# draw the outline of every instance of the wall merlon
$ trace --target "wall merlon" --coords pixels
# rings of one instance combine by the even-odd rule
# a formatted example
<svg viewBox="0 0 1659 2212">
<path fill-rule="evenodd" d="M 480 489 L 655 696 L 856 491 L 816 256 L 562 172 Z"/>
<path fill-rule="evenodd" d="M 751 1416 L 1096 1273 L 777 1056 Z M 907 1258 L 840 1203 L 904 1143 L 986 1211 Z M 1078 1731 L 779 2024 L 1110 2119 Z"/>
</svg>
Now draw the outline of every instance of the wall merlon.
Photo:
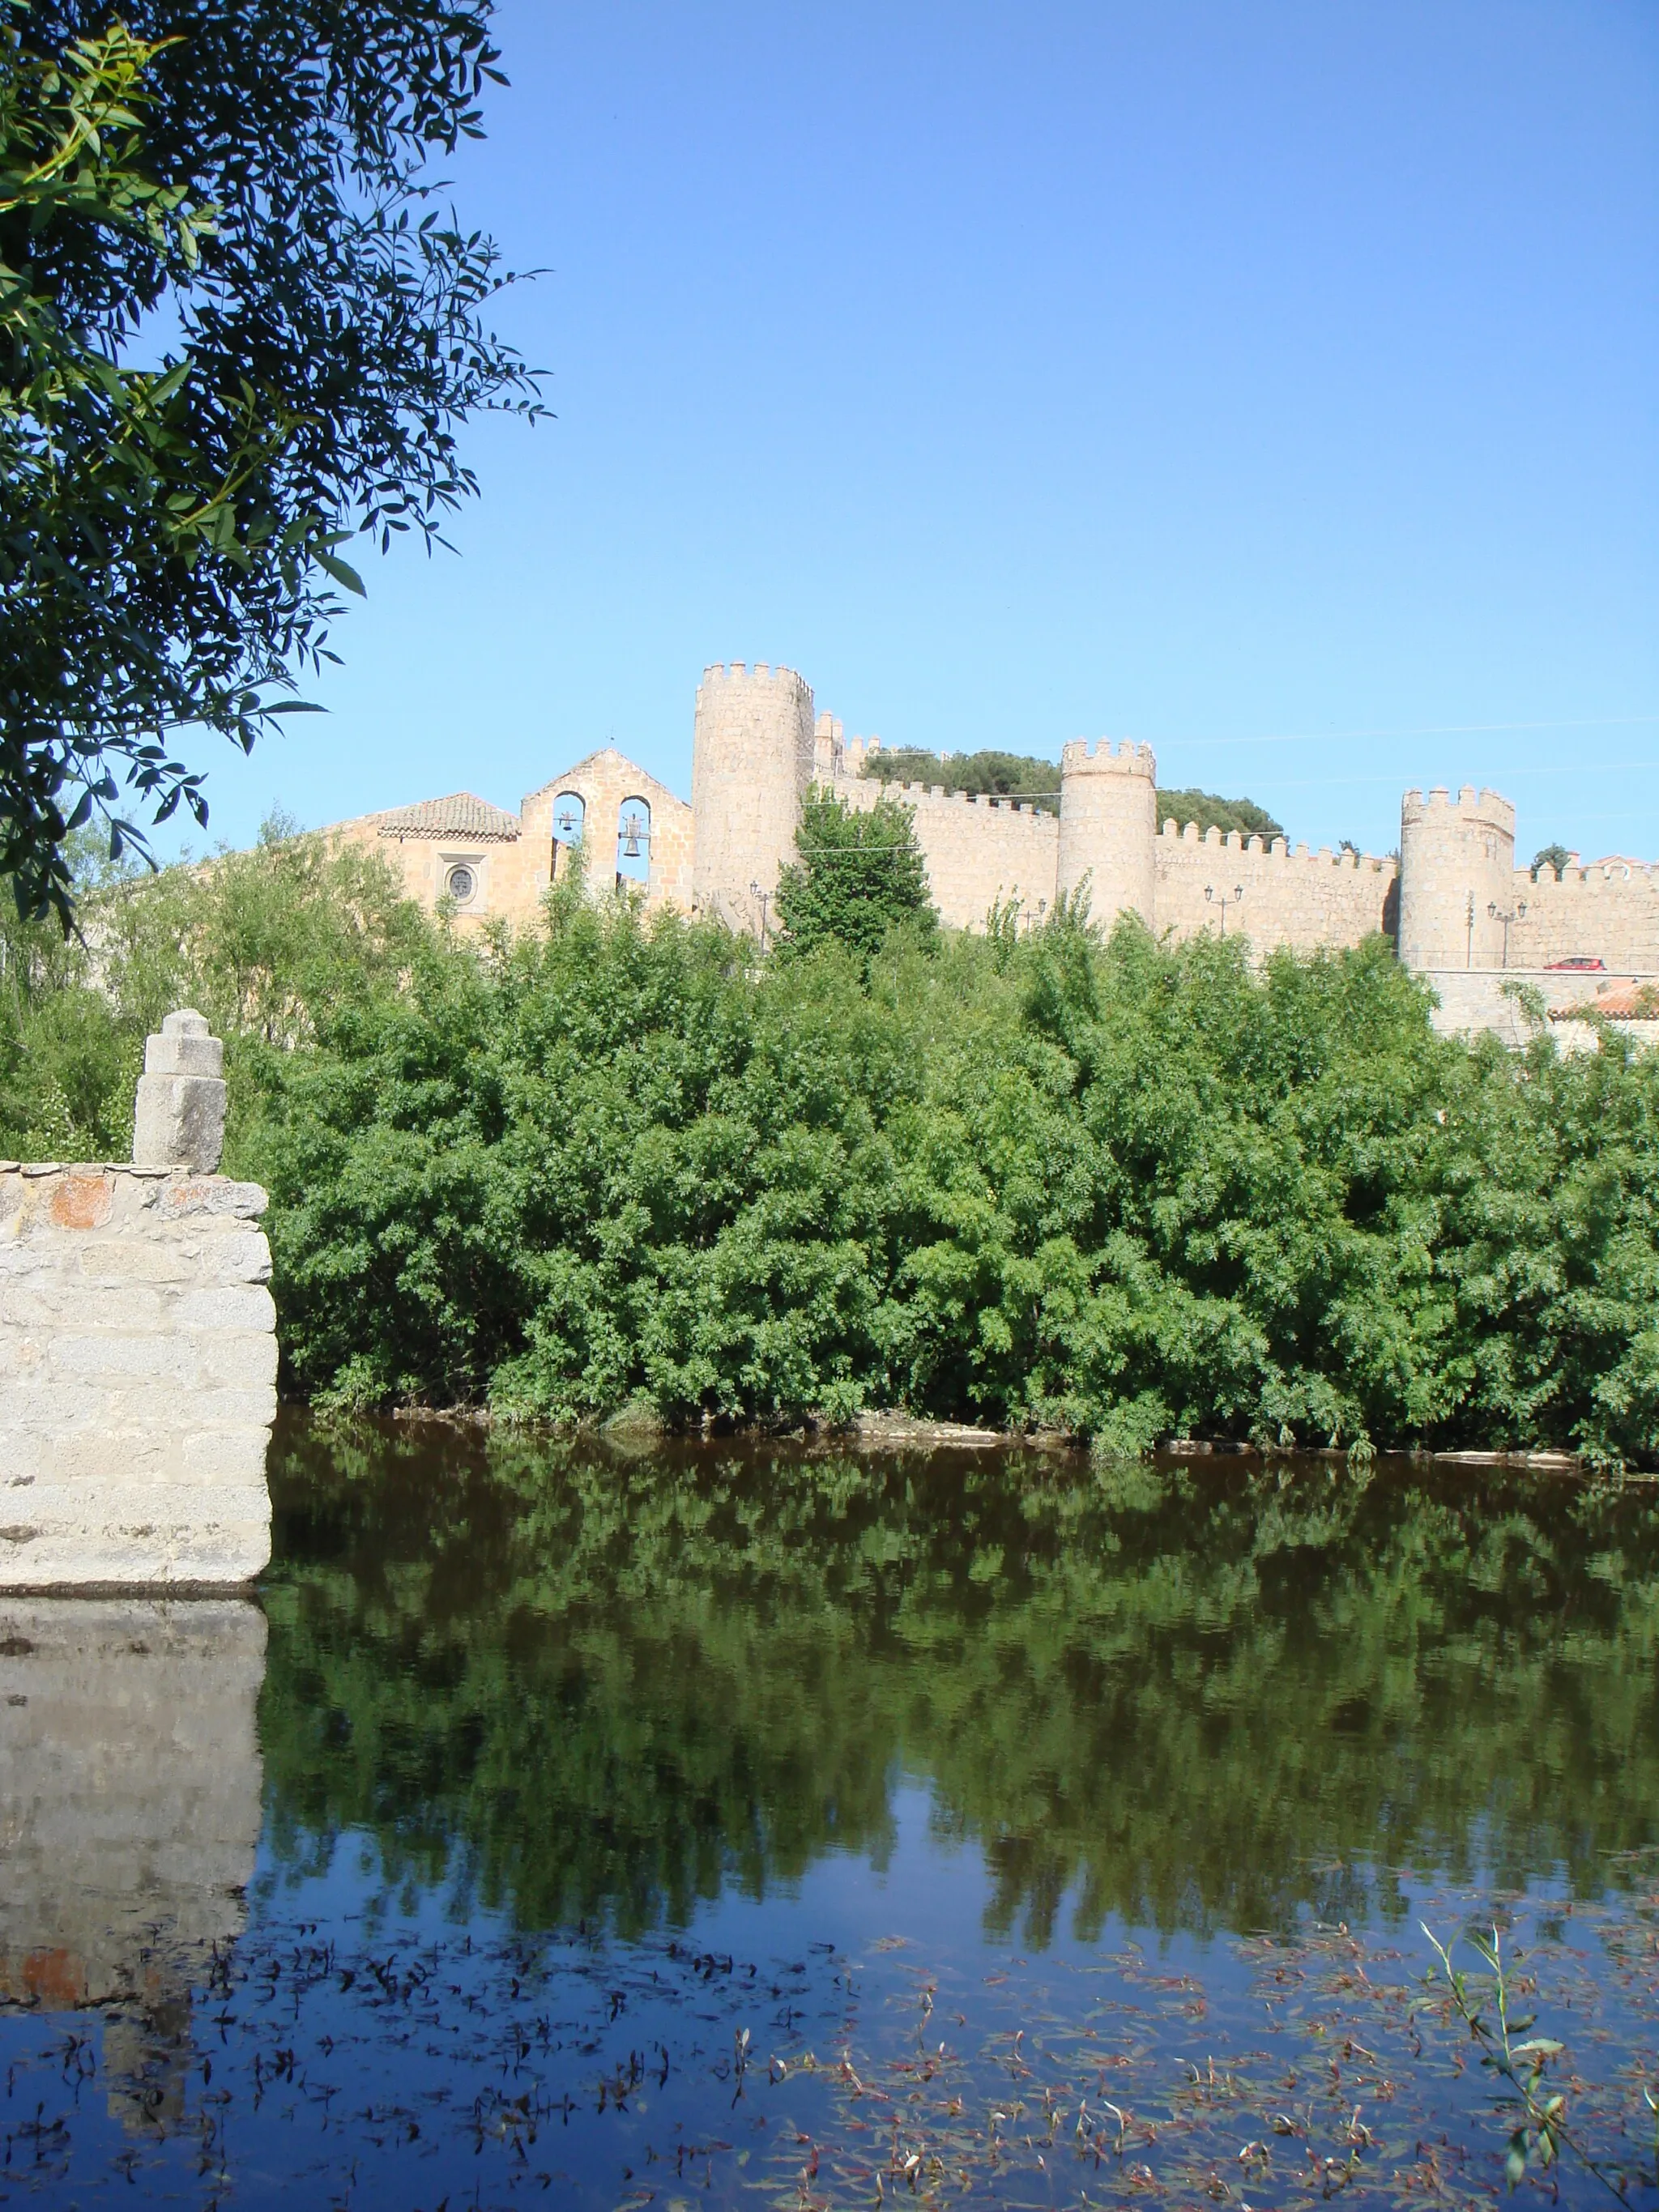
<svg viewBox="0 0 1659 2212">
<path fill-rule="evenodd" d="M 1061 763 L 1062 777 L 1068 774 L 1113 774 L 1156 778 L 1156 759 L 1152 746 L 1126 739 L 1116 744 L 1107 737 L 1095 740 L 1079 739 L 1066 742 L 1062 748 Z"/>
</svg>

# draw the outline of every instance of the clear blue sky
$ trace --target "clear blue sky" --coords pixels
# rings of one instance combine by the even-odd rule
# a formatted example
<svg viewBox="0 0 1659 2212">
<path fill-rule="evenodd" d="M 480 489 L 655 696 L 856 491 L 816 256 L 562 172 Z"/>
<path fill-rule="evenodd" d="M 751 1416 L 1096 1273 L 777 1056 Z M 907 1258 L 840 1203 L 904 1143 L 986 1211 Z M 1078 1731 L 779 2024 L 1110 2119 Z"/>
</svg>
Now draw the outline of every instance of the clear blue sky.
<svg viewBox="0 0 1659 2212">
<path fill-rule="evenodd" d="M 497 23 L 513 88 L 489 99 L 488 142 L 451 166 L 462 211 L 544 277 L 503 303 L 502 328 L 550 371 L 554 422 L 469 432 L 483 495 L 453 532 L 462 557 L 368 559 L 369 597 L 336 631 L 345 668 L 311 691 L 331 708 L 255 754 L 208 751 L 215 834 L 242 842 L 276 801 L 311 825 L 460 787 L 505 805 L 607 739 L 689 796 L 692 692 L 705 661 L 763 659 L 796 665 L 849 730 L 938 749 L 994 745 L 1051 755 L 1076 735 L 1151 739 L 1164 781 L 1253 795 L 1308 841 L 1392 848 L 1404 784 L 1489 781 L 1518 802 L 1521 842 L 1659 856 L 1659 4 L 1642 0 L 1026 0 L 1016 5 L 505 0 Z"/>
</svg>

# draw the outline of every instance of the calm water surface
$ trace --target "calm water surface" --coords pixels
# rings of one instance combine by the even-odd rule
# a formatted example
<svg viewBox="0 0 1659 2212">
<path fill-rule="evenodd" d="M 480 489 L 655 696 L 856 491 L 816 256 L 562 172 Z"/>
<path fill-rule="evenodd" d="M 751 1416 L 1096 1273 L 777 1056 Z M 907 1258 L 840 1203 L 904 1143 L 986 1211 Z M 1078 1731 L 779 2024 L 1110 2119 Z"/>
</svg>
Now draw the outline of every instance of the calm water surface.
<svg viewBox="0 0 1659 2212">
<path fill-rule="evenodd" d="M 1605 2173 L 1562 2168 L 1564 2202 L 1657 2203 L 1645 2085 L 1659 2085 L 1659 1522 L 1653 1492 L 1484 1469 L 1208 1461 L 1101 1473 L 1066 1458 L 548 1444 L 289 1422 L 272 1450 L 277 1553 L 257 1604 L 0 1603 L 0 2202 L 392 2207 L 971 2204 L 1494 2203 L 1513 2116 L 1429 1970 L 1427 1938 L 1497 1925 L 1515 1962 L 1518 2007 L 1562 2046 L 1547 2075 Z"/>
</svg>

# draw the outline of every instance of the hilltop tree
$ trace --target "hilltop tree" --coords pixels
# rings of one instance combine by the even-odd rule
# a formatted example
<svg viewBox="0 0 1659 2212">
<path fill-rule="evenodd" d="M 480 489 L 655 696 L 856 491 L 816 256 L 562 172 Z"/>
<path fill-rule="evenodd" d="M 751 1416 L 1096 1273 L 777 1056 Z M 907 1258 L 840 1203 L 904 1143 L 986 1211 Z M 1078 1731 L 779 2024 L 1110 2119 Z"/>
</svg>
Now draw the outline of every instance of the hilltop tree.
<svg viewBox="0 0 1659 2212">
<path fill-rule="evenodd" d="M 292 702 L 295 671 L 325 659 L 334 586 L 362 587 L 337 548 L 353 534 L 437 536 L 445 514 L 477 488 L 456 451 L 459 425 L 478 407 L 540 412 L 534 377 L 480 319 L 506 279 L 492 241 L 443 215 L 425 163 L 479 133 L 477 96 L 497 72 L 484 0 L 135 0 L 112 27 L 92 0 L 0 3 L 0 866 L 25 914 L 70 915 L 67 836 L 97 813 L 110 817 L 112 854 L 143 835 L 113 812 L 122 793 L 161 821 L 183 805 L 205 822 L 202 779 L 174 757 L 178 732 L 200 725 L 247 748 Z"/>
<path fill-rule="evenodd" d="M 1048 811 L 1059 812 L 1061 775 L 1059 763 L 1041 757 L 989 750 L 945 757 L 917 749 L 884 748 L 866 757 L 860 771 L 863 777 L 884 783 L 908 782 L 977 794 L 1018 797 Z M 1274 837 L 1285 835 L 1282 826 L 1264 809 L 1247 798 L 1231 799 L 1197 789 L 1160 790 L 1157 795 L 1157 821 L 1174 818 L 1180 823 Z"/>
<path fill-rule="evenodd" d="M 926 867 L 915 839 L 914 811 L 884 795 L 869 811 L 853 809 L 843 800 L 814 786 L 805 795 L 795 840 L 799 859 L 781 869 L 776 896 L 781 946 L 799 953 L 832 939 L 866 956 L 878 951 L 894 924 L 914 917 L 930 935 L 937 922 L 929 898 Z"/>
</svg>

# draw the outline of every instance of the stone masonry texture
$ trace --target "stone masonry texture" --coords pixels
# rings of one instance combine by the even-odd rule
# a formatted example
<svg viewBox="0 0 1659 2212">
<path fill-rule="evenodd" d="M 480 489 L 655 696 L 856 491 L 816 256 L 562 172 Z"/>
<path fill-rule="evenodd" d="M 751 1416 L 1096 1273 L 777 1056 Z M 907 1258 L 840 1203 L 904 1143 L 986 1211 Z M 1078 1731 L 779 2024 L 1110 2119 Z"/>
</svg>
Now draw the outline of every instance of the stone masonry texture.
<svg viewBox="0 0 1659 2212">
<path fill-rule="evenodd" d="M 271 1526 L 264 1459 L 276 1401 L 276 1344 L 269 1248 L 258 1224 L 267 1198 L 258 1186 L 183 1170 L 0 1163 L 0 1590 L 102 1586 L 225 1587 L 250 1580 L 269 1560 Z"/>
<path fill-rule="evenodd" d="M 218 1166 L 222 1147 L 228 1091 L 222 1078 L 223 1042 L 211 1036 L 205 1018 L 187 1008 L 167 1015 L 160 1034 L 147 1038 L 144 1071 L 137 1087 L 133 1164 L 143 1166 L 187 1165 L 199 1174 L 211 1174 Z"/>
</svg>

